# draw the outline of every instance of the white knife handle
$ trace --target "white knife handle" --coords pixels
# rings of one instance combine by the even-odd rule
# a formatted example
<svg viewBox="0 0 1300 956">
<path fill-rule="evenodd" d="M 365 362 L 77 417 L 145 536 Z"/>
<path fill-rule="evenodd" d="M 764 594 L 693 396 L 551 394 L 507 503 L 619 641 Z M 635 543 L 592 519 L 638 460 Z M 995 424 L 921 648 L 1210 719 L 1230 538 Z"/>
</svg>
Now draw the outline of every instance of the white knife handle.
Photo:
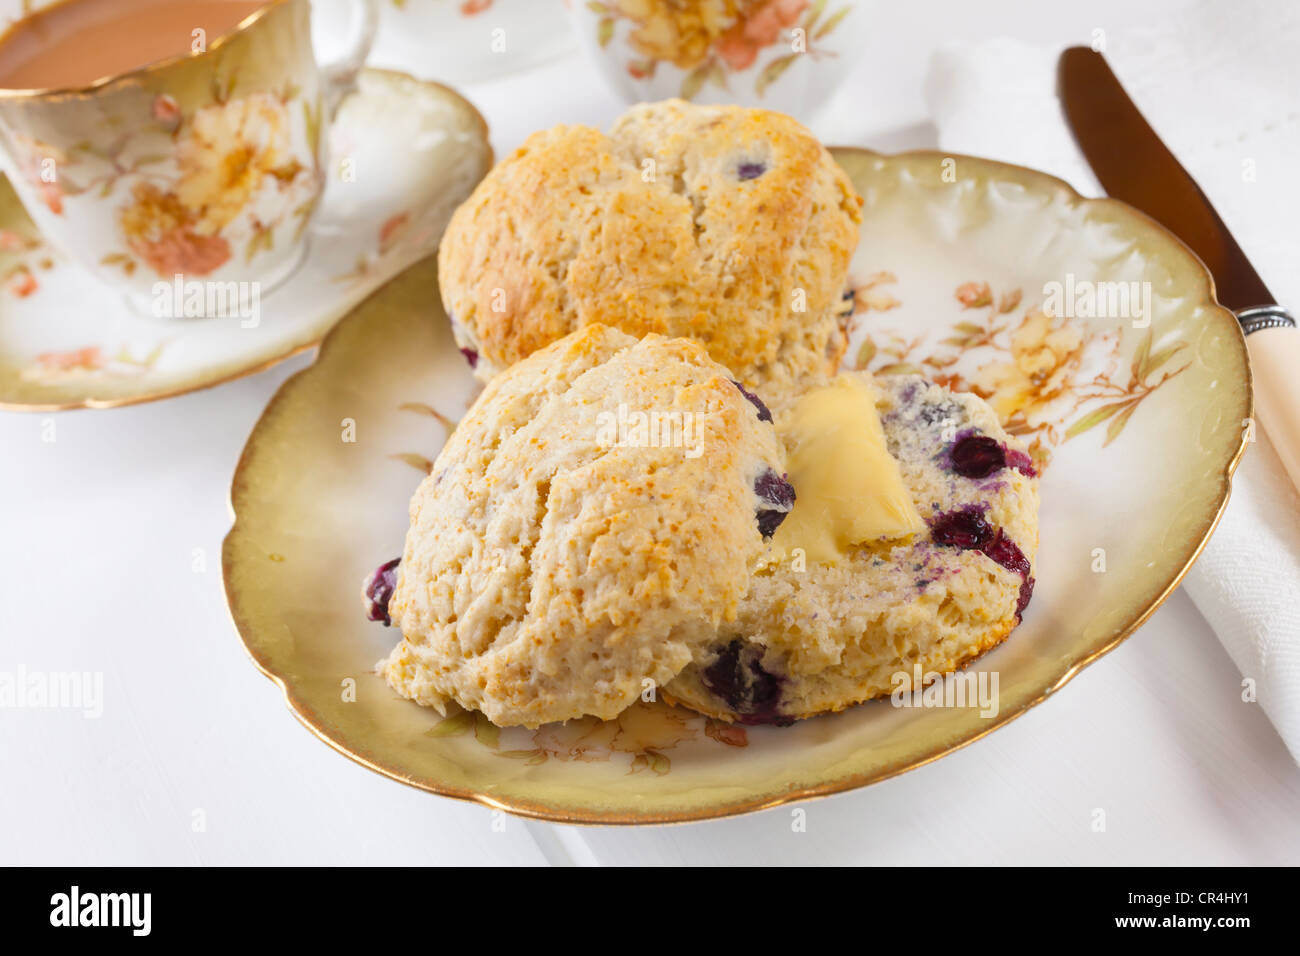
<svg viewBox="0 0 1300 956">
<path fill-rule="evenodd" d="M 1267 432 L 1294 486 L 1300 491 L 1300 331 L 1285 310 L 1275 306 L 1256 309 L 1247 309 L 1238 314 L 1245 332 L 1252 370 L 1256 415 L 1258 422 Z"/>
</svg>

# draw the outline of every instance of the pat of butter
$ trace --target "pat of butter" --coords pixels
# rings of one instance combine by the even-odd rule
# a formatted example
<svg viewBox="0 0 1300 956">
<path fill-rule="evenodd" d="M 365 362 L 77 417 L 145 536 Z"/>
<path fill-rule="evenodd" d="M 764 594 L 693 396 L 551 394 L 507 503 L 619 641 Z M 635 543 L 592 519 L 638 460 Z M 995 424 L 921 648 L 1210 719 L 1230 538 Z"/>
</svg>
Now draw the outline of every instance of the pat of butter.
<svg viewBox="0 0 1300 956">
<path fill-rule="evenodd" d="M 873 387 L 858 376 L 845 375 L 799 399 L 781 431 L 788 453 L 788 476 L 796 491 L 795 505 L 771 539 L 775 553 L 789 555 L 797 548 L 803 550 L 809 562 L 837 563 L 851 546 L 906 537 L 924 529 L 924 523 L 904 485 L 898 463 L 888 452 Z"/>
</svg>

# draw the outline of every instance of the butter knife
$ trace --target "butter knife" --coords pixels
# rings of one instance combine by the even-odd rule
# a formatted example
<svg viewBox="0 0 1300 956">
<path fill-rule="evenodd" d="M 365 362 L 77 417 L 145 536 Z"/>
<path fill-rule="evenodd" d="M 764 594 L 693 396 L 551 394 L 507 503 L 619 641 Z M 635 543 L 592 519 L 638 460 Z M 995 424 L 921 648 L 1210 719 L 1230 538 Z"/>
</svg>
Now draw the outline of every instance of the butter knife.
<svg viewBox="0 0 1300 956">
<path fill-rule="evenodd" d="M 1081 150 L 1107 193 L 1149 215 L 1188 245 L 1212 273 L 1217 300 L 1235 313 L 1246 339 L 1251 365 L 1256 411 L 1294 485 L 1300 490 L 1300 331 L 1289 311 L 1278 305 L 1202 191 L 1150 127 L 1100 53 L 1084 46 L 1065 49 L 1059 60 L 1059 91 L 1068 123 Z"/>
</svg>

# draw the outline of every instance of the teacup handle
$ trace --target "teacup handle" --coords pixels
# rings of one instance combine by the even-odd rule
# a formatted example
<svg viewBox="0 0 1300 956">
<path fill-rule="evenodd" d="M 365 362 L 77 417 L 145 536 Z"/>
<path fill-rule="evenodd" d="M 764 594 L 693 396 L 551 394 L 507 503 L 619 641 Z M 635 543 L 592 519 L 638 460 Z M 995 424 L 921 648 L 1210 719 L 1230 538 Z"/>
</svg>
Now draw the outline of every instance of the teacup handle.
<svg viewBox="0 0 1300 956">
<path fill-rule="evenodd" d="M 371 49 L 377 28 L 378 10 L 375 0 L 328 0 L 335 3 L 345 2 L 353 8 L 350 20 L 350 36 L 346 51 L 333 62 L 320 64 L 326 114 L 332 118 L 347 95 L 356 89 L 358 76 Z M 325 0 L 311 0 L 314 7 Z"/>
</svg>

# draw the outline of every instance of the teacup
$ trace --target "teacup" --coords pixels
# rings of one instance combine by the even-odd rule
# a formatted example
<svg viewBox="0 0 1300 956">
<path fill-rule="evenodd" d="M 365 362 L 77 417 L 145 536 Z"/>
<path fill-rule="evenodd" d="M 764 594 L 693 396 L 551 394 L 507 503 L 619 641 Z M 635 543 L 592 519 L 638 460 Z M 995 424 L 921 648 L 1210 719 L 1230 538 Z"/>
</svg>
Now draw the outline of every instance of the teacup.
<svg viewBox="0 0 1300 956">
<path fill-rule="evenodd" d="M 679 97 L 702 103 L 729 103 L 773 109 L 805 120 L 824 104 L 858 59 L 870 27 L 866 0 L 569 0 L 570 19 L 590 59 L 614 88 L 629 102 Z"/>
<path fill-rule="evenodd" d="M 349 4 L 353 27 L 347 51 L 332 64 L 318 65 L 312 46 L 310 0 L 270 0 L 220 36 L 208 38 L 196 29 L 191 50 L 74 88 L 0 90 L 0 163 L 42 234 L 70 258 L 141 303 L 178 280 L 252 287 L 259 296 L 292 273 L 306 251 L 307 228 L 325 185 L 325 134 L 334 109 L 352 87 L 370 46 L 376 18 L 373 0 L 332 0 Z M 51 3 L 23 3 L 22 16 L 51 7 Z"/>
</svg>

